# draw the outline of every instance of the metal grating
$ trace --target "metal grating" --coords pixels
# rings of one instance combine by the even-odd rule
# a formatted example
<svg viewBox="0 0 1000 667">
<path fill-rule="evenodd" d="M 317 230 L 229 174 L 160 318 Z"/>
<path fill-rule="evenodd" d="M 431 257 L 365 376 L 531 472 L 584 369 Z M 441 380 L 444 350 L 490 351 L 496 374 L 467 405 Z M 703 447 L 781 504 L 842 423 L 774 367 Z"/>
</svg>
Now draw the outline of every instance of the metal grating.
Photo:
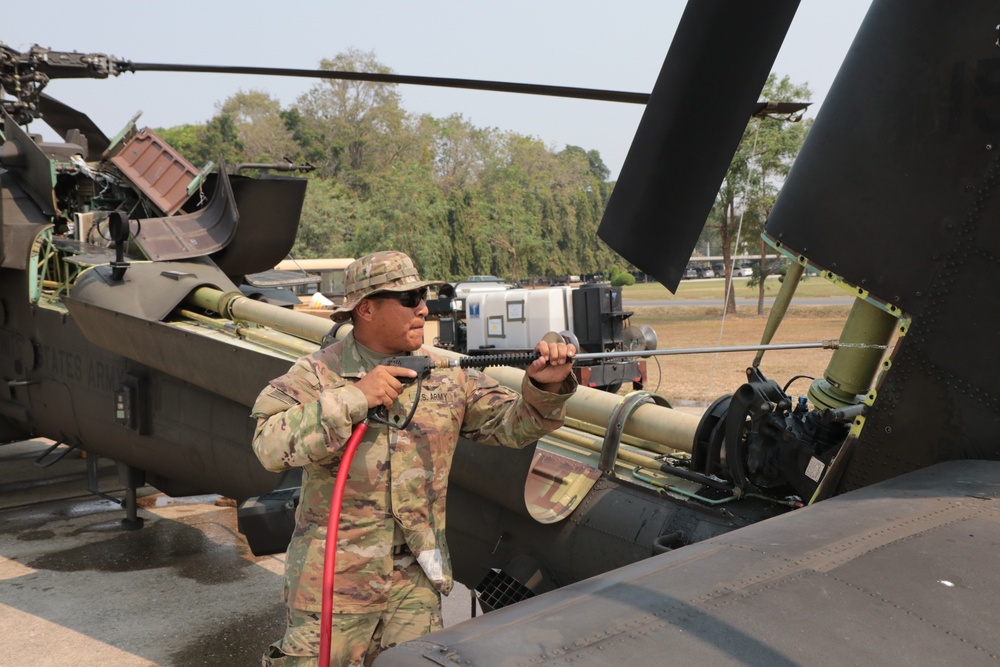
<svg viewBox="0 0 1000 667">
<path fill-rule="evenodd" d="M 535 593 L 517 580 L 497 568 L 493 568 L 475 588 L 476 595 L 483 609 L 489 611 L 502 608 L 528 598 L 534 597 Z"/>
</svg>

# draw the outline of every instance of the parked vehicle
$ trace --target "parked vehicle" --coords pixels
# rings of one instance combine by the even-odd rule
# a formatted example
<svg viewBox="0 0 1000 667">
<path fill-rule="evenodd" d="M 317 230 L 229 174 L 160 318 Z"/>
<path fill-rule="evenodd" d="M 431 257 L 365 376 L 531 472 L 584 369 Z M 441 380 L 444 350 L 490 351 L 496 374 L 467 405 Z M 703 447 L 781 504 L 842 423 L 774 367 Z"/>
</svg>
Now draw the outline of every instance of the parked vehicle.
<svg viewBox="0 0 1000 667">
<path fill-rule="evenodd" d="M 655 349 L 655 334 L 647 327 L 626 326 L 627 319 L 634 313 L 622 309 L 622 288 L 604 283 L 589 283 L 577 288 L 566 286 L 533 289 L 505 289 L 501 282 L 498 289 L 488 289 L 494 284 L 465 282 L 457 285 L 452 293 L 450 284 L 443 287 L 439 297 L 428 301 L 429 319 L 437 321 L 439 333 L 434 342 L 436 346 L 472 355 L 528 351 L 549 331 L 570 332 L 580 352 L 599 352 Z M 646 381 L 646 361 L 637 357 L 579 361 L 574 366 L 574 372 L 582 385 L 616 392 L 623 384 L 631 382 L 634 390 L 642 388 Z M 463 286 L 473 288 L 459 292 Z"/>
</svg>

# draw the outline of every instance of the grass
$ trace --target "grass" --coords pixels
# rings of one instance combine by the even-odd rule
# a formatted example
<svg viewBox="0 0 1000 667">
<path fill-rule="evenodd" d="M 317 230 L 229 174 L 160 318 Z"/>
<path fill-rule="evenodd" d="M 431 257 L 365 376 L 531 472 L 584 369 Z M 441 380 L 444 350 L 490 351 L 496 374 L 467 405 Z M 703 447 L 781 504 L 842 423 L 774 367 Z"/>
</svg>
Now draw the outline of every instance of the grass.
<svg viewBox="0 0 1000 667">
<path fill-rule="evenodd" d="M 657 333 L 659 349 L 716 347 L 760 344 L 767 316 L 759 317 L 753 312 L 727 316 L 723 323 L 720 307 L 713 308 L 676 306 L 666 307 L 628 307 L 628 301 L 654 297 L 629 296 L 624 297 L 626 309 L 635 311 L 630 323 L 636 325 L 647 324 Z M 720 396 L 735 391 L 746 379 L 746 370 L 752 363 L 756 352 L 663 356 L 647 359 L 647 389 L 662 395 L 676 405 L 707 405 Z M 838 338 L 851 306 L 792 306 L 788 311 L 771 343 L 815 342 Z M 796 375 L 821 377 L 833 353 L 832 349 L 766 351 L 760 367 L 763 374 L 783 385 Z M 809 380 L 798 380 L 789 388 L 792 395 L 805 395 Z M 624 387 L 623 393 L 632 387 Z"/>
<path fill-rule="evenodd" d="M 724 280 L 682 280 L 675 296 L 659 283 L 639 284 L 623 288 L 623 301 L 626 310 L 634 311 L 630 324 L 651 326 L 657 334 L 659 349 L 723 347 L 760 344 L 770 308 L 758 317 L 755 306 L 741 306 L 723 320 L 721 303 L 724 293 Z M 752 365 L 756 353 L 725 353 L 663 356 L 647 359 L 647 389 L 663 395 L 676 405 L 707 405 L 723 394 L 732 392 L 745 382 L 747 368 Z M 851 308 L 847 305 L 791 306 L 771 343 L 791 343 L 814 342 L 838 338 Z M 796 376 L 821 377 L 833 353 L 832 349 L 774 350 L 764 354 L 759 369 L 767 376 L 783 386 Z M 825 280 L 807 277 L 801 281 L 796 291 L 796 297 L 842 297 L 848 294 L 842 288 Z M 678 305 L 647 307 L 629 306 L 632 301 L 682 301 L 686 299 L 720 299 L 720 305 L 707 307 Z M 734 280 L 736 297 L 757 299 L 758 287 L 748 288 L 746 277 Z M 802 378 L 788 388 L 793 395 L 805 395 L 810 381 Z M 775 277 L 765 282 L 765 296 L 774 297 L 782 285 Z"/>
<path fill-rule="evenodd" d="M 706 280 L 681 280 L 675 296 L 659 283 L 642 283 L 622 288 L 624 302 L 637 301 L 687 299 L 722 299 L 725 291 L 725 281 L 721 279 L 710 279 Z M 801 281 L 796 291 L 797 297 L 808 297 L 847 296 L 847 291 L 823 279 L 807 277 Z M 739 278 L 734 280 L 735 293 L 738 298 L 758 298 L 758 287 L 748 288 L 746 278 Z M 775 278 L 770 278 L 765 283 L 765 296 L 770 297 L 776 296 L 782 283 Z"/>
</svg>

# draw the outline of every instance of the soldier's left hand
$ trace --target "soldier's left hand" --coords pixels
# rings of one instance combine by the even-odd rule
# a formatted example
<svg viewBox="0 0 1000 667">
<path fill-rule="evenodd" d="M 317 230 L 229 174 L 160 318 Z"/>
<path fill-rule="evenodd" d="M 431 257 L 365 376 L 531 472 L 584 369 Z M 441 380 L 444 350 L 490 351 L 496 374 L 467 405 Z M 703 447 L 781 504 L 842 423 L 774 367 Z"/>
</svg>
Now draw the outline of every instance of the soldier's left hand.
<svg viewBox="0 0 1000 667">
<path fill-rule="evenodd" d="M 526 370 L 527 376 L 543 389 L 550 391 L 556 391 L 572 370 L 573 357 L 576 353 L 575 346 L 567 343 L 560 337 L 558 341 L 546 340 L 545 338 L 536 345 L 535 350 L 540 356 Z"/>
</svg>

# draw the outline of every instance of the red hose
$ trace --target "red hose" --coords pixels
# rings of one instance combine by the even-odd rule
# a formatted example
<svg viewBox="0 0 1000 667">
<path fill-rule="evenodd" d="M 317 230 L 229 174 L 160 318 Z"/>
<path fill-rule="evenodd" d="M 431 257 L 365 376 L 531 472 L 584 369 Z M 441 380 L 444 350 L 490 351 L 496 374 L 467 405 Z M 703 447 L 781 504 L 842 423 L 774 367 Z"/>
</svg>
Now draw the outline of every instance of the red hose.
<svg viewBox="0 0 1000 667">
<path fill-rule="evenodd" d="M 367 420 L 357 424 L 347 442 L 339 465 L 329 511 L 324 558 L 321 616 L 321 630 L 319 660 L 319 665 L 325 667 L 329 665 L 331 651 L 333 594 L 339 521 L 348 474 L 355 451 L 368 429 Z"/>
</svg>

